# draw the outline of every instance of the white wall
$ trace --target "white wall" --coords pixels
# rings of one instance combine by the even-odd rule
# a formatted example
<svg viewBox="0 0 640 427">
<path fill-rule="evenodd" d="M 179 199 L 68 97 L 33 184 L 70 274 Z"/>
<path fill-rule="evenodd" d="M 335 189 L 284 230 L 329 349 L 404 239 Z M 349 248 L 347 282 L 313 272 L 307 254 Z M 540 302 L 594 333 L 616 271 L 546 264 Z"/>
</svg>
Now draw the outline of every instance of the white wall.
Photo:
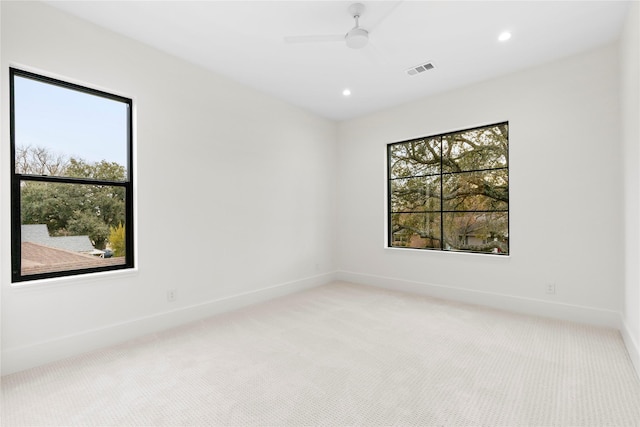
<svg viewBox="0 0 640 427">
<path fill-rule="evenodd" d="M 2 336 L 3 374 L 36 365 L 243 304 L 329 281 L 333 270 L 333 231 L 335 227 L 335 185 L 336 125 L 216 75 L 41 4 L 28 2 L 2 2 L 2 34 L 1 67 L 2 94 L 1 179 L 2 234 L 1 245 Z M 78 277 L 21 286 L 10 285 L 10 270 L 8 82 L 8 66 L 23 67 L 134 98 L 136 120 L 137 272 L 126 274 L 106 274 L 99 278 Z M 166 291 L 177 288 L 177 302 L 167 303 Z"/>
<path fill-rule="evenodd" d="M 625 294 L 624 317 L 622 332 L 626 344 L 637 371 L 640 375 L 640 58 L 640 3 L 634 2 L 629 12 L 622 37 L 621 44 L 621 84 L 620 88 L 622 111 L 622 136 L 624 155 L 625 209 Z"/>
<path fill-rule="evenodd" d="M 4 202 L 0 199 L 0 232 L 2 236 L 4 236 L 4 230 L 3 226 L 5 213 L 4 212 Z M 2 316 L 0 311 L 0 375 L 1 375 L 2 357 Z M 1 256 L 0 257 L 0 285 L 2 282 L 2 278 L 4 277 L 3 268 L 5 263 Z M 2 174 L 0 177 L 0 188 L 3 193 L 6 189 L 6 186 L 2 185 L 2 181 L 5 180 L 6 175 Z M 4 99 L 4 89 L 0 83 L 0 100 Z M 2 164 L 5 158 L 2 148 L 0 151 L 0 165 Z M 2 56 L 2 31 L 0 31 L 0 59 Z M 2 291 L 0 287 L 0 310 L 2 306 Z M 3 255 L 4 250 L 1 242 L 0 245 L 0 255 Z M 0 5 L 0 27 L 2 20 L 2 8 Z M 4 74 L 0 68 L 0 79 L 4 78 Z M 0 129 L 0 143 L 2 140 L 2 129 Z M 0 242 L 5 240 L 3 237 Z M 0 386 L 1 384 L 1 377 L 0 379 Z M 0 170 L 1 172 L 1 165 Z"/>
<path fill-rule="evenodd" d="M 619 327 L 623 293 L 623 206 L 618 85 L 619 77 L 617 45 L 610 45 L 590 52 L 353 120 L 342 123 L 339 129 L 338 264 L 340 278 L 397 289 L 403 289 L 525 312 Z M 395 249 L 385 249 L 385 228 L 386 143 L 504 121 L 510 124 L 510 257 Z M 557 295 L 545 295 L 546 282 L 557 283 Z"/>
<path fill-rule="evenodd" d="M 617 44 L 594 51 L 336 125 L 162 53 L 38 3 L 0 2 L 1 34 L 0 254 L 2 374 L 5 374 L 224 310 L 331 280 L 337 267 L 339 278 L 538 314 L 624 328 L 626 342 L 640 343 L 639 239 L 640 151 L 638 144 L 638 41 L 638 4 L 623 37 L 621 68 Z M 136 108 L 137 176 L 137 272 L 73 278 L 15 287 L 10 282 L 8 66 L 20 66 L 134 98 Z M 384 249 L 386 143 L 505 120 L 510 121 L 511 257 L 502 257 Z M 168 304 L 165 292 L 172 287 L 178 290 L 178 301 Z M 556 296 L 544 294 L 545 283 L 556 282 Z M 622 326 L 619 313 L 626 310 Z"/>
</svg>

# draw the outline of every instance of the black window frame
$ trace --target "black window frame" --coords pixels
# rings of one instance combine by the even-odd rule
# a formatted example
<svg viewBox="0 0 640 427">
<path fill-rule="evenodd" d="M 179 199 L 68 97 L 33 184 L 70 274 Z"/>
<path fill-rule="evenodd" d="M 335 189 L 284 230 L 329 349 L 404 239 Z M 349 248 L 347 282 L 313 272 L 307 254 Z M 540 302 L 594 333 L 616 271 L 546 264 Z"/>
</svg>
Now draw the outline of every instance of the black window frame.
<svg viewBox="0 0 640 427">
<path fill-rule="evenodd" d="M 11 195 L 11 248 L 12 270 L 12 283 L 16 283 L 44 279 L 96 273 L 108 271 L 130 269 L 134 268 L 134 217 L 133 148 L 133 100 L 129 98 L 32 72 L 9 67 L 10 119 Z M 16 173 L 15 93 L 14 82 L 14 77 L 20 77 L 120 102 L 127 105 L 127 152 L 126 179 L 122 181 L 56 176 L 25 174 Z M 125 222 L 126 226 L 125 241 L 125 262 L 122 264 L 30 274 L 26 275 L 22 274 L 21 246 L 22 242 L 21 211 L 21 182 L 44 182 L 62 184 L 97 185 L 113 186 L 124 188 L 125 194 Z"/>
<path fill-rule="evenodd" d="M 509 120 L 495 123 L 484 125 L 438 134 L 421 137 L 387 144 L 387 248 L 457 253 L 469 253 L 489 255 L 507 256 L 511 255 L 510 234 L 510 218 L 509 201 L 506 202 L 508 208 L 501 210 L 450 210 L 444 209 L 443 197 L 443 187 L 444 177 L 459 174 L 500 170 L 507 170 L 507 181 L 509 174 L 509 137 L 510 131 Z M 505 125 L 507 129 L 506 166 L 498 168 L 489 168 L 451 172 L 443 172 L 442 139 L 452 135 Z M 476 213 L 485 212 L 489 213 L 496 212 L 505 212 L 507 217 L 507 228 L 508 248 L 507 252 L 492 252 L 468 250 L 445 249 L 444 213 L 468 213 L 470 212 Z M 438 139 L 440 143 L 440 165 L 438 174 L 416 175 L 392 178 L 392 147 L 397 145 L 430 140 Z M 403 246 L 394 246 L 392 217 L 393 213 L 431 213 L 440 214 L 440 226 L 439 247 L 432 247 L 418 248 Z M 440 210 L 426 211 L 394 212 L 392 208 L 392 181 L 396 180 L 423 177 L 434 176 L 439 178 L 440 196 Z M 511 186 L 507 183 L 507 195 Z"/>
</svg>

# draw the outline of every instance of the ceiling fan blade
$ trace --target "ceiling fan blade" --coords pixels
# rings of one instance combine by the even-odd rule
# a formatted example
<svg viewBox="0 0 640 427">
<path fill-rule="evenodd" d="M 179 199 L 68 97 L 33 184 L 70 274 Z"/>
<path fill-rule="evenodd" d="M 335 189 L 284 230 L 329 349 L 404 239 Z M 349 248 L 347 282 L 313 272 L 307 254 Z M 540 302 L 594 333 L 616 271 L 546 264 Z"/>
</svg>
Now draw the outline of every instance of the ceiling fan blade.
<svg viewBox="0 0 640 427">
<path fill-rule="evenodd" d="M 380 54 L 380 50 L 377 48 L 375 44 L 370 41 L 364 49 L 362 49 L 363 53 L 368 60 L 375 65 L 380 65 L 380 59 L 384 56 Z"/>
<path fill-rule="evenodd" d="M 328 42 L 345 42 L 345 35 L 309 35 L 307 36 L 288 36 L 284 37 L 285 43 L 305 43 Z"/>
<path fill-rule="evenodd" d="M 405 0 L 397 0 L 389 10 L 374 23 L 368 27 L 368 29 L 371 33 L 375 27 L 376 28 L 394 12 L 404 1 Z"/>
</svg>

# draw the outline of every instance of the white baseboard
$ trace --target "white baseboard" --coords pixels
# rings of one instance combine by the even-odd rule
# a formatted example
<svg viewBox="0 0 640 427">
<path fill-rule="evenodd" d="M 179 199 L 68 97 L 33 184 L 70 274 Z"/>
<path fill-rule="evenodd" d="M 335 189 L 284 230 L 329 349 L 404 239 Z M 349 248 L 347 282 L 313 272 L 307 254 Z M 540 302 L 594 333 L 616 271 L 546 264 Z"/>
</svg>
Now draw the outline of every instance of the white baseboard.
<svg viewBox="0 0 640 427">
<path fill-rule="evenodd" d="M 53 339 L 20 348 L 6 349 L 2 352 L 2 375 L 6 375 L 119 343 L 149 334 L 154 333 L 214 315 L 230 311 L 329 283 L 335 280 L 334 272 L 319 275 L 238 294 L 149 316 L 139 318 L 128 321 Z"/>
<path fill-rule="evenodd" d="M 301 279 L 173 310 L 67 336 L 61 337 L 27 346 L 13 349 L 5 349 L 2 353 L 2 376 L 90 351 L 116 344 L 148 334 L 157 332 L 217 314 L 226 312 L 339 280 L 393 290 L 408 292 L 473 304 L 477 304 L 510 311 L 608 327 L 620 330 L 636 370 L 640 374 L 640 354 L 639 347 L 630 334 L 619 313 L 614 311 L 499 294 L 366 274 L 342 271 Z"/>
<path fill-rule="evenodd" d="M 612 328 L 620 330 L 621 326 L 621 314 L 616 311 L 534 299 L 453 287 L 423 282 L 419 282 L 380 276 L 344 271 L 337 271 L 335 279 L 360 284 L 373 286 L 387 289 L 407 292 L 467 303 L 481 305 L 513 312 L 571 321 Z"/>
<path fill-rule="evenodd" d="M 635 368 L 636 373 L 640 379 L 640 347 L 633 337 L 629 329 L 627 324 L 623 320 L 622 327 L 620 331 L 629 354 L 631 360 Z"/>
</svg>

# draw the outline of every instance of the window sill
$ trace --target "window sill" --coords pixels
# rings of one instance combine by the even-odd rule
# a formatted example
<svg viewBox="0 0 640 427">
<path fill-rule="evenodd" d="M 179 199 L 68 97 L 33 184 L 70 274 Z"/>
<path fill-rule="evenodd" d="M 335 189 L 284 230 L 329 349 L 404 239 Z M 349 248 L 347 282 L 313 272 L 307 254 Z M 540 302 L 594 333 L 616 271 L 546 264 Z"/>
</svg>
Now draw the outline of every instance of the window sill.
<svg viewBox="0 0 640 427">
<path fill-rule="evenodd" d="M 134 277 L 138 275 L 138 268 L 116 270 L 91 273 L 60 277 L 18 282 L 11 283 L 10 288 L 16 290 L 28 290 L 45 288 L 54 288 L 67 286 L 84 285 L 94 282 L 99 282 L 130 277 Z"/>
<path fill-rule="evenodd" d="M 471 252 L 455 251 L 433 250 L 425 249 L 409 248 L 395 247 L 385 246 L 384 249 L 390 251 L 397 252 L 399 251 L 413 253 L 443 254 L 452 254 L 462 256 L 480 257 L 492 259 L 508 259 L 511 257 L 511 253 L 503 255 L 498 255 L 489 253 Z"/>
</svg>

